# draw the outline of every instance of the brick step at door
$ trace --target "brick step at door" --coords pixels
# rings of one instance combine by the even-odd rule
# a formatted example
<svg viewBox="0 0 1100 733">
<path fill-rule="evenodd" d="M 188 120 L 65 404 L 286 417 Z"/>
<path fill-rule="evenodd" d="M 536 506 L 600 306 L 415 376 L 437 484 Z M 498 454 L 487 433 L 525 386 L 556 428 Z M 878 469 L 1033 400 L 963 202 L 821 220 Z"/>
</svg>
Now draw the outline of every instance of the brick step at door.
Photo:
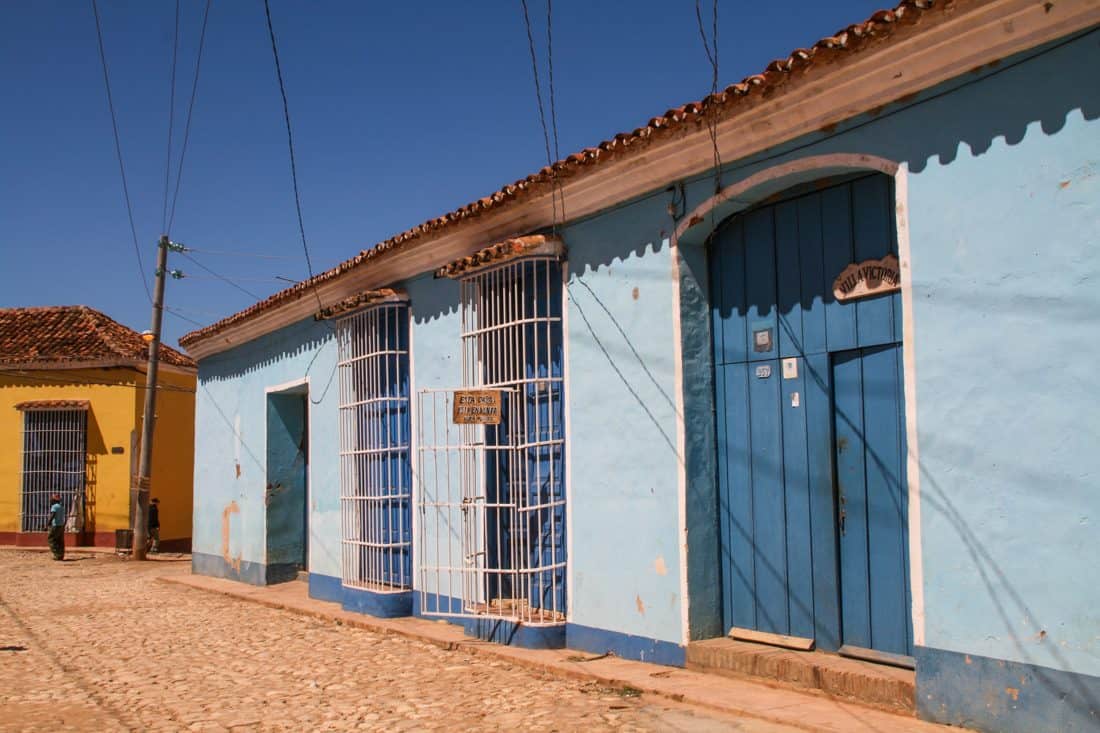
<svg viewBox="0 0 1100 733">
<path fill-rule="evenodd" d="M 811 691 L 892 712 L 913 715 L 915 707 L 915 673 L 911 670 L 815 651 L 796 651 L 763 644 L 741 641 L 723 637 L 690 643 L 687 650 L 686 665 L 689 669 Z"/>
</svg>

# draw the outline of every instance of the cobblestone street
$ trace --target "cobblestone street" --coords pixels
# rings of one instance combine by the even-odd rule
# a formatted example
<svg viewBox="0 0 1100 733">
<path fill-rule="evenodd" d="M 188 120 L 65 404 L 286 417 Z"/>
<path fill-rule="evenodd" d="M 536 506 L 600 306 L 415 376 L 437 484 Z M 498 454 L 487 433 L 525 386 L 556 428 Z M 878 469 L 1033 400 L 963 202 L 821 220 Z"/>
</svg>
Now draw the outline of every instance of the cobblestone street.
<svg viewBox="0 0 1100 733">
<path fill-rule="evenodd" d="M 424 729 L 477 730 L 520 729 L 546 731 L 605 730 L 726 731 L 778 732 L 792 729 L 754 719 L 738 719 L 579 681 L 561 679 L 461 651 L 449 651 L 417 641 L 350 628 L 156 581 L 157 576 L 188 574 L 188 561 L 165 559 L 138 565 L 107 555 L 71 555 L 64 563 L 51 562 L 47 553 L 0 550 L 0 730 L 417 730 Z"/>
</svg>

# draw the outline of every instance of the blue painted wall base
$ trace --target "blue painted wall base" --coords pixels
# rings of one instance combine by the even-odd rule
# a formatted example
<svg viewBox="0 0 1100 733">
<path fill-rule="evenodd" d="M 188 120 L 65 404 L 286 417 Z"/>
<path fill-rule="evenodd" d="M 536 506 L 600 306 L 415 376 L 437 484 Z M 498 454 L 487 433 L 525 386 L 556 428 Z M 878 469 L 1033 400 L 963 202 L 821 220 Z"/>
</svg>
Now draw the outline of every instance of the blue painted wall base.
<svg viewBox="0 0 1100 733">
<path fill-rule="evenodd" d="M 686 651 L 684 647 L 674 643 L 574 624 L 566 624 L 566 644 L 567 648 L 602 654 L 610 652 L 621 658 L 677 667 L 685 667 Z"/>
<path fill-rule="evenodd" d="M 379 618 L 392 618 L 412 616 L 412 591 L 392 593 L 378 593 L 343 586 L 341 578 L 311 573 L 309 579 L 309 596 L 315 599 L 339 603 L 343 609 Z"/>
<path fill-rule="evenodd" d="M 332 602 L 341 603 L 343 599 L 343 587 L 340 578 L 310 572 L 309 576 L 308 591 L 310 597 L 315 599 Z"/>
<path fill-rule="evenodd" d="M 202 553 L 192 553 L 192 570 L 193 574 L 223 578 L 260 586 L 267 585 L 267 566 L 263 564 L 249 561 L 241 561 L 236 564 L 229 563 L 222 556 Z"/>
<path fill-rule="evenodd" d="M 1100 677 L 1057 670 L 1045 667 L 925 647 L 915 649 L 916 665 L 916 704 L 919 718 L 991 732 L 1028 733 L 1042 730 L 1075 733 L 1100 730 Z"/>
<path fill-rule="evenodd" d="M 442 619 L 450 623 L 462 626 L 467 635 L 481 640 L 524 648 L 539 649 L 557 649 L 566 647 L 566 628 L 565 624 L 550 626 L 531 626 L 496 619 L 466 618 L 455 615 L 428 615 L 440 611 L 458 614 L 461 610 L 461 600 L 428 594 L 426 598 L 427 604 L 423 604 L 421 594 L 413 592 L 412 615 L 435 620 Z"/>
</svg>

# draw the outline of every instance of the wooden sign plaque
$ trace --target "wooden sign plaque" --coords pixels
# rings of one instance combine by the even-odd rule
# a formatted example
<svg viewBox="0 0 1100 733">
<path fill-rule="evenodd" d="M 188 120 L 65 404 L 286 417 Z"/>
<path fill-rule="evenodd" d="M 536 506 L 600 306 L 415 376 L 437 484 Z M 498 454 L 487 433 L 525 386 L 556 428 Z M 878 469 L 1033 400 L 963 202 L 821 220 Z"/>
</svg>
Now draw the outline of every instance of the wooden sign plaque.
<svg viewBox="0 0 1100 733">
<path fill-rule="evenodd" d="M 837 301 L 847 301 L 900 290 L 901 286 L 899 264 L 896 255 L 890 254 L 880 259 L 874 259 L 848 265 L 834 281 L 833 292 Z"/>
<path fill-rule="evenodd" d="M 497 425 L 501 424 L 501 416 L 502 394 L 500 390 L 455 390 L 453 404 L 453 423 L 458 424 L 476 424 Z"/>
</svg>

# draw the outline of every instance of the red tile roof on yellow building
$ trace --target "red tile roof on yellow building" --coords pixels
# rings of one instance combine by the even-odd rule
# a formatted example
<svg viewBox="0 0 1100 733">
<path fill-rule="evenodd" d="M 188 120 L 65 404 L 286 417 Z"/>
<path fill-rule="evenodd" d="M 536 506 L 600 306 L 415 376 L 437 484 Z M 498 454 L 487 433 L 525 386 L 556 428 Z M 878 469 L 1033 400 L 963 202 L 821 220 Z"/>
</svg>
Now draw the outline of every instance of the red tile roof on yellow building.
<svg viewBox="0 0 1100 733">
<path fill-rule="evenodd" d="M 278 306 L 304 297 L 315 287 L 381 256 L 398 251 L 411 242 L 438 234 L 443 230 L 500 208 L 529 200 L 557 185 L 561 179 L 582 175 L 593 167 L 610 160 L 641 153 L 652 143 L 696 128 L 712 121 L 721 121 L 736 115 L 742 110 L 741 99 L 769 94 L 793 75 L 805 73 L 891 40 L 899 29 L 913 25 L 932 10 L 950 10 L 956 0 L 902 0 L 893 10 L 879 10 L 864 22 L 854 24 L 820 40 L 808 48 L 797 49 L 785 58 L 772 61 L 764 70 L 705 98 L 669 110 L 633 131 L 620 133 L 596 146 L 586 148 L 472 203 L 426 222 L 384 241 L 331 269 L 276 293 L 244 310 L 203 328 L 188 333 L 179 339 L 180 345 L 186 347 Z"/>
<path fill-rule="evenodd" d="M 18 410 L 88 410 L 90 406 L 90 401 L 77 399 L 71 400 L 38 400 L 26 401 L 15 404 L 14 408 Z"/>
<path fill-rule="evenodd" d="M 147 347 L 140 334 L 92 308 L 78 305 L 0 309 L 0 365 L 40 368 L 68 368 L 90 363 L 125 366 L 146 364 Z M 195 362 L 187 356 L 163 344 L 160 348 L 160 358 L 163 363 L 184 368 L 195 368 Z"/>
</svg>

